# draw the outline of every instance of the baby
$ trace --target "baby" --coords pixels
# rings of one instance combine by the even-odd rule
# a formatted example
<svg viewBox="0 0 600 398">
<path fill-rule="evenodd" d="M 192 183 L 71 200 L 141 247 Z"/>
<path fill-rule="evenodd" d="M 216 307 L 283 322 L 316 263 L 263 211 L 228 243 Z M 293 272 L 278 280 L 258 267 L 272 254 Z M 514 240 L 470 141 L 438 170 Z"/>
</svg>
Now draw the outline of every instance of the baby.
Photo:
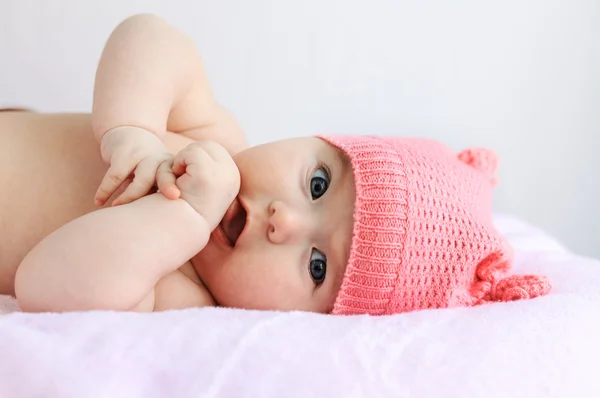
<svg viewBox="0 0 600 398">
<path fill-rule="evenodd" d="M 297 138 L 248 148 L 243 133 L 233 117 L 214 100 L 193 41 L 154 15 L 137 15 L 118 25 L 106 44 L 97 69 L 92 114 L 42 114 L 14 111 L 0 112 L 0 183 L 5 193 L 0 196 L 0 294 L 15 295 L 23 311 L 68 311 L 89 310 L 156 311 L 215 305 L 251 309 L 377 315 L 535 297 L 549 292 L 549 281 L 539 276 L 506 276 L 511 264 L 511 249 L 491 224 L 491 205 L 497 159 L 489 150 L 475 149 L 455 154 L 435 141 L 412 138 L 328 136 Z"/>
</svg>

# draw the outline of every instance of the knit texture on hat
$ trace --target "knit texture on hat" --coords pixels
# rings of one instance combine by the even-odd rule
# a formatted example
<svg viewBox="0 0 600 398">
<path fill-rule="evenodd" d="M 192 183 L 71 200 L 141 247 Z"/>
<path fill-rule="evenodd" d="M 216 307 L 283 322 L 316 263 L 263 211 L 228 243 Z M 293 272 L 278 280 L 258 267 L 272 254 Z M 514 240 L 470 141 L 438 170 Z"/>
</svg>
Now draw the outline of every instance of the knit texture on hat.
<svg viewBox="0 0 600 398">
<path fill-rule="evenodd" d="M 349 261 L 332 314 L 361 314 L 384 315 L 430 308 L 477 305 L 487 302 L 530 298 L 545 294 L 550 290 L 550 283 L 544 276 L 506 276 L 511 266 L 512 250 L 492 224 L 492 194 L 496 180 L 494 176 L 498 162 L 493 152 L 485 149 L 469 149 L 457 155 L 440 143 L 428 139 L 361 136 L 322 136 L 321 138 L 343 151 L 351 160 L 356 188 L 353 235 Z"/>
</svg>

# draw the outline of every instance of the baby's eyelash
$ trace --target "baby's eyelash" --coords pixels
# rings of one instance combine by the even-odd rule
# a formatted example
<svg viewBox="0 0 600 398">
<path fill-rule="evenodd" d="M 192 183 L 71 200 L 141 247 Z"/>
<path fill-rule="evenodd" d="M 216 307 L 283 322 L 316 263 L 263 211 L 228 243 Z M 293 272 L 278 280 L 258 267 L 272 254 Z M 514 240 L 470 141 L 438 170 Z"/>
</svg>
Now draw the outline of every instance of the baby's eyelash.
<svg viewBox="0 0 600 398">
<path fill-rule="evenodd" d="M 330 168 L 324 163 L 321 163 L 318 168 L 323 169 L 325 172 L 327 176 L 330 183 L 331 185 L 331 181 L 332 177 Z"/>
</svg>

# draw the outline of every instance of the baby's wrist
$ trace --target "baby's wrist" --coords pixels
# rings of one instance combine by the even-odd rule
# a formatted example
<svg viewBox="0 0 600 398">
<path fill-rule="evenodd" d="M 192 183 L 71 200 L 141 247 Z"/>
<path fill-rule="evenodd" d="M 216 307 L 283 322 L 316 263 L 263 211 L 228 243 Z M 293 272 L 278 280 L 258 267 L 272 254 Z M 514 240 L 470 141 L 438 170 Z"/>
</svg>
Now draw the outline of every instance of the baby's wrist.
<svg viewBox="0 0 600 398">
<path fill-rule="evenodd" d="M 193 203 L 198 201 L 193 199 L 198 199 L 196 198 L 190 198 L 189 195 L 182 194 L 180 199 L 186 202 L 196 213 L 199 217 L 203 219 L 206 224 L 207 228 L 211 231 L 218 225 L 222 218 L 216 218 L 215 215 L 219 212 L 211 211 L 204 206 Z"/>
<path fill-rule="evenodd" d="M 218 224 L 218 221 L 214 222 L 209 219 L 200 208 L 195 206 L 187 200 L 182 196 L 176 200 L 183 202 L 184 206 L 186 206 L 195 213 L 194 219 L 198 226 L 204 230 L 206 230 L 209 235 Z"/>
<path fill-rule="evenodd" d="M 182 198 L 172 200 L 166 198 L 160 193 L 154 193 L 132 203 L 141 206 L 147 206 L 144 211 L 148 212 L 149 218 L 156 217 L 160 214 L 168 214 L 169 220 L 176 220 L 175 224 L 180 228 L 185 228 L 196 236 L 200 230 L 208 237 L 212 231 L 211 225 L 203 215 L 194 208 L 189 202 Z"/>
<path fill-rule="evenodd" d="M 150 134 L 154 136 L 156 135 L 154 133 L 148 130 L 141 127 L 135 126 L 123 125 L 114 127 L 108 130 L 103 134 L 101 139 L 101 143 L 113 143 L 122 137 L 127 134 L 136 134 L 143 135 Z"/>
</svg>

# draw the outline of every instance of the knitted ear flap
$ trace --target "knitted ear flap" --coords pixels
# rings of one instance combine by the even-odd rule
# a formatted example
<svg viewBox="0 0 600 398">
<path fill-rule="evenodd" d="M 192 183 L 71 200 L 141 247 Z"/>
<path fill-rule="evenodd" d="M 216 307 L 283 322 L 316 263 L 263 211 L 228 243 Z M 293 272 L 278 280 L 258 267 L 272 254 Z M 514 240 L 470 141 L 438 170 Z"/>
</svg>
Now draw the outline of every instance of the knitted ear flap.
<svg viewBox="0 0 600 398">
<path fill-rule="evenodd" d="M 491 150 L 484 148 L 471 148 L 461 151 L 458 155 L 458 159 L 462 162 L 481 172 L 489 178 L 492 185 L 496 185 L 497 181 L 495 174 L 498 168 L 499 162 L 498 156 Z"/>
<path fill-rule="evenodd" d="M 476 271 L 476 276 L 479 280 L 475 282 L 471 290 L 471 295 L 474 300 L 474 304 L 482 304 L 486 302 L 511 301 L 532 298 L 547 294 L 551 289 L 551 284 L 548 278 L 544 276 L 532 275 L 516 275 L 505 277 L 506 273 L 510 267 L 510 261 L 504 253 L 495 251 L 478 264 Z"/>
</svg>

